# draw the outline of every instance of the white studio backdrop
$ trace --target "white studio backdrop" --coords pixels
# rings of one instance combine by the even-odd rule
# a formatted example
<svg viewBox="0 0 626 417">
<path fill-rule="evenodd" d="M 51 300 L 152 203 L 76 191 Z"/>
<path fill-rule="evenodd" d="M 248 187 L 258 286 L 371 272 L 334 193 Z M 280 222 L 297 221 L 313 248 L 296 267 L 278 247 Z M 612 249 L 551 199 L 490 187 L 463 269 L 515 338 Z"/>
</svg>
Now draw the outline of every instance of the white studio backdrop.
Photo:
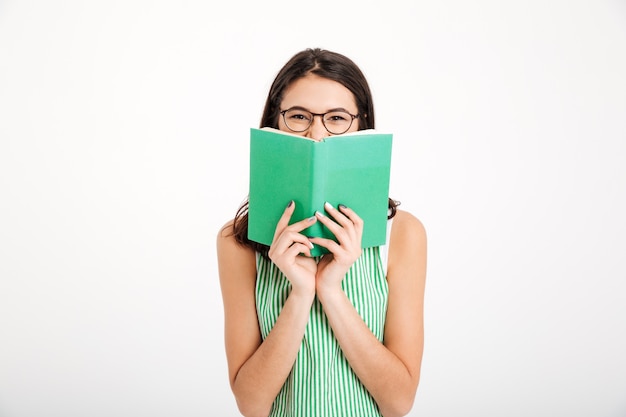
<svg viewBox="0 0 626 417">
<path fill-rule="evenodd" d="M 411 416 L 515 416 L 620 417 L 626 415 L 626 217 L 626 3 L 619 1 L 462 2 L 457 0 L 405 3 L 364 1 L 305 3 L 271 2 L 130 1 L 86 2 L 0 1 L 0 417 L 72 416 L 239 416 L 228 382 L 223 343 L 222 308 L 215 253 L 215 236 L 247 194 L 248 128 L 258 124 L 268 87 L 279 68 L 296 52 L 307 47 L 322 47 L 346 54 L 359 64 L 371 82 L 377 109 L 377 128 L 395 133 L 391 195 L 424 222 L 430 239 L 426 302 L 426 341 L 421 382 Z"/>
</svg>

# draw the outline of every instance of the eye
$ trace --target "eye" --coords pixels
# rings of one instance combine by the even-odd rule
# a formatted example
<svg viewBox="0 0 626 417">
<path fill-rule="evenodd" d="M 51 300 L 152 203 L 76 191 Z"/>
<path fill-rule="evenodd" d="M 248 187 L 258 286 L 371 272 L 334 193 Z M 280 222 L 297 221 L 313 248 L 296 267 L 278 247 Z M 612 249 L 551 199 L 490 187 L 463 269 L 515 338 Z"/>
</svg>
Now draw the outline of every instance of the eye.
<svg viewBox="0 0 626 417">
<path fill-rule="evenodd" d="M 333 113 L 328 113 L 325 118 L 325 120 L 329 122 L 340 123 L 349 121 L 351 119 L 350 115 L 344 112 L 331 112 Z"/>
<path fill-rule="evenodd" d="M 287 118 L 294 121 L 304 121 L 306 122 L 310 120 L 312 116 L 308 112 L 300 110 L 291 110 L 286 113 Z"/>
</svg>

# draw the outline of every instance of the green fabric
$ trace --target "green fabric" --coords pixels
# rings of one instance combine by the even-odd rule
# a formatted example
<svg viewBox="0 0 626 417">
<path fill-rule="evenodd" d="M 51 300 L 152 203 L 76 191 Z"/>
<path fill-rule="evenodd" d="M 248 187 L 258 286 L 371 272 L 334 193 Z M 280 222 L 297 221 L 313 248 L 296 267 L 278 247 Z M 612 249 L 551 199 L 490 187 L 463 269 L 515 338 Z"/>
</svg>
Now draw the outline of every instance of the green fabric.
<svg viewBox="0 0 626 417">
<path fill-rule="evenodd" d="M 275 417 L 377 417 L 381 416 L 377 404 L 353 371 L 343 354 L 329 324 L 320 302 L 316 297 L 311 309 L 309 319 L 297 358 L 290 374 L 274 402 L 270 416 Z M 363 250 L 363 254 L 354 264 L 342 282 L 343 290 L 374 335 L 382 342 L 383 338 L 388 296 L 388 287 L 379 247 L 372 247 Z M 265 339 L 274 325 L 290 291 L 290 283 L 274 264 L 261 256 L 257 256 L 256 308 L 263 340 Z"/>
</svg>

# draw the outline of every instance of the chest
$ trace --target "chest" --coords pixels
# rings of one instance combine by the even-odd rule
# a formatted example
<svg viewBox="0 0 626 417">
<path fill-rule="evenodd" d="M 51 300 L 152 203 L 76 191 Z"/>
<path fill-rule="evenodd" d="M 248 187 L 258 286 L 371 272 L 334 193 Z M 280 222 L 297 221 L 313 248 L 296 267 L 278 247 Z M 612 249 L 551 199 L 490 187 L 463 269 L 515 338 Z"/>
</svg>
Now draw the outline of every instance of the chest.
<svg viewBox="0 0 626 417">
<path fill-rule="evenodd" d="M 354 263 L 342 281 L 342 289 L 358 313 L 375 336 L 382 341 L 384 332 L 384 323 L 387 309 L 388 287 L 383 263 L 381 259 L 379 247 L 371 247 L 363 250 L 361 257 Z M 288 279 L 282 273 L 270 260 L 258 256 L 257 263 L 257 279 L 255 293 L 257 314 L 261 331 L 263 338 L 267 337 L 278 317 L 291 290 L 291 286 Z M 327 319 L 322 307 L 316 297 L 310 312 L 306 333 L 311 337 L 333 338 Z"/>
</svg>

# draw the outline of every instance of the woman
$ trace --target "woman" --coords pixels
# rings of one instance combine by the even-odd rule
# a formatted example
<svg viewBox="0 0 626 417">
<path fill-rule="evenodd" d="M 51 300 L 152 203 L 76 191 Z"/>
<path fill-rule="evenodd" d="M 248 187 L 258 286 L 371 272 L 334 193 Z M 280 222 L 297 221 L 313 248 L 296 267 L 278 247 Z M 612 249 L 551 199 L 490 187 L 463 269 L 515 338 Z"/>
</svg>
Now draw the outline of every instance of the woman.
<svg viewBox="0 0 626 417">
<path fill-rule="evenodd" d="M 225 341 L 231 387 L 241 413 L 246 416 L 403 416 L 412 408 L 419 380 L 423 347 L 423 303 L 426 269 L 426 234 L 421 222 L 411 214 L 396 208 L 397 203 L 390 199 L 387 246 L 361 249 L 362 221 L 351 208 L 325 206 L 326 212 L 289 225 L 295 204 L 290 201 L 276 227 L 274 239 L 270 248 L 247 240 L 247 202 L 242 205 L 234 218 L 221 229 L 217 238 L 218 263 L 225 316 Z M 349 58 L 333 52 L 317 49 L 308 49 L 294 55 L 279 72 L 270 89 L 261 124 L 320 140 L 327 136 L 374 127 L 374 110 L 369 86 L 361 71 Z M 305 237 L 301 232 L 315 222 L 321 222 L 333 232 L 338 241 Z M 316 258 L 310 257 L 311 242 L 326 248 L 330 253 Z M 333 110 L 349 114 L 339 130 Z"/>
</svg>

